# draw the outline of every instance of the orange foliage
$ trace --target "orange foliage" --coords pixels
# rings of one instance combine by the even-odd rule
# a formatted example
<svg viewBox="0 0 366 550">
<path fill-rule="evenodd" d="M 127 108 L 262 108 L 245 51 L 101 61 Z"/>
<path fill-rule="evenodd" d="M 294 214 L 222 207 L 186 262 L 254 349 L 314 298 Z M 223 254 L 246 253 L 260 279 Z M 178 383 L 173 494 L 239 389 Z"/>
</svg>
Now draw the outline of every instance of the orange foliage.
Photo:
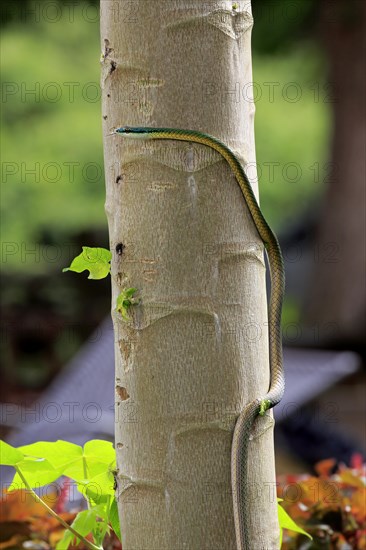
<svg viewBox="0 0 366 550">
<path fill-rule="evenodd" d="M 360 460 L 354 460 L 353 468 L 340 467 L 336 473 L 332 473 L 336 463 L 332 458 L 315 465 L 318 477 L 306 475 L 282 477 L 279 481 L 278 496 L 283 499 L 282 505 L 294 521 L 312 535 L 314 541 L 310 541 L 302 535 L 288 532 L 284 535 L 282 550 L 366 550 L 366 476 L 365 467 Z M 23 548 L 22 543 L 26 541 L 34 543 L 34 548 L 48 550 L 53 549 L 62 536 L 63 528 L 44 508 L 33 499 L 32 495 L 25 491 L 17 491 L 3 495 L 0 516 L 0 550 Z M 44 498 L 49 506 L 58 508 L 58 512 L 66 522 L 71 523 L 77 513 L 62 512 L 59 508 L 63 506 L 62 498 L 50 493 Z M 103 546 L 109 550 L 121 550 L 121 544 L 114 538 L 110 538 Z M 71 548 L 83 549 L 79 546 Z"/>
<path fill-rule="evenodd" d="M 27 540 L 27 548 L 38 550 L 50 550 L 54 548 L 63 535 L 64 529 L 58 521 L 50 515 L 42 505 L 36 502 L 32 495 L 28 491 L 22 490 L 9 493 L 4 493 L 0 503 L 0 550 L 7 550 L 24 549 L 23 543 Z M 45 502 L 53 509 L 57 506 L 59 498 L 55 493 L 50 493 L 42 497 Z M 121 550 L 120 542 L 114 537 L 110 537 L 108 541 L 104 544 L 104 548 L 111 550 Z M 69 524 L 71 524 L 79 510 L 73 513 L 57 511 L 61 518 Z M 69 546 L 70 550 L 77 549 L 82 550 L 86 547 L 80 544 L 77 546 Z"/>
<path fill-rule="evenodd" d="M 301 535 L 287 533 L 281 550 L 366 550 L 366 474 L 365 467 L 359 459 L 354 461 L 352 468 L 341 466 L 336 473 L 332 473 L 336 462 L 332 458 L 318 463 L 315 469 L 319 477 L 306 475 L 295 477 L 282 477 L 279 481 L 279 487 L 278 494 L 283 500 L 282 504 L 292 519 L 312 535 L 314 540 L 310 542 Z"/>
</svg>

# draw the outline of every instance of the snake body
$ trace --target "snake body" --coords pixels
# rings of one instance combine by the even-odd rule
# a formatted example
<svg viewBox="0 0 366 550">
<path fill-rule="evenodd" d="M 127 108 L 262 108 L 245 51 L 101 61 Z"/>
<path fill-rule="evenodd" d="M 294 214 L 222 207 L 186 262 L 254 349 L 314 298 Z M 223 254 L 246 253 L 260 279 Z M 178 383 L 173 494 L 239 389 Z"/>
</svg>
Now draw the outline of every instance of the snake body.
<svg viewBox="0 0 366 550">
<path fill-rule="evenodd" d="M 216 138 L 200 132 L 188 130 L 165 128 L 131 127 L 117 128 L 114 133 L 143 138 L 187 141 L 205 145 L 217 151 L 229 165 L 234 174 L 259 235 L 263 242 L 266 250 L 270 268 L 271 278 L 271 291 L 268 314 L 269 334 L 270 386 L 267 393 L 251 402 L 241 411 L 235 425 L 231 450 L 231 480 L 235 531 L 237 550 L 253 550 L 249 538 L 249 508 L 248 447 L 253 424 L 258 415 L 263 416 L 267 410 L 279 403 L 282 398 L 284 390 L 284 376 L 282 355 L 281 322 L 281 315 L 284 292 L 284 268 L 282 256 L 278 241 L 265 219 L 258 204 L 249 181 L 240 162 L 233 152 L 224 144 Z"/>
</svg>

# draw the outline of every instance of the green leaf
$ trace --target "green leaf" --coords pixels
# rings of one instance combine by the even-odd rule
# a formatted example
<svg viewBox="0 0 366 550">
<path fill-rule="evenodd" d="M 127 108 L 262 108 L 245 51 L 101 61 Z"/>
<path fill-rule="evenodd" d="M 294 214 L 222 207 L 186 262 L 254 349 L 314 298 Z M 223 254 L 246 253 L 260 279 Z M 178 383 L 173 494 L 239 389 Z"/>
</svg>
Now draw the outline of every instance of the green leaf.
<svg viewBox="0 0 366 550">
<path fill-rule="evenodd" d="M 108 531 L 109 534 L 110 530 L 110 527 L 107 521 L 99 521 L 94 524 L 93 535 L 95 543 L 100 545 L 102 549 L 103 550 L 103 546 L 102 546 L 105 536 Z"/>
<path fill-rule="evenodd" d="M 24 456 L 22 452 L 1 440 L 0 441 L 0 464 L 3 465 L 13 466 L 22 460 L 23 460 Z"/>
<path fill-rule="evenodd" d="M 85 458 L 95 458 L 106 464 L 110 464 L 115 462 L 116 456 L 115 450 L 112 443 L 108 441 L 95 439 L 96 440 L 91 440 L 85 443 L 83 453 Z"/>
<path fill-rule="evenodd" d="M 114 498 L 110 509 L 109 520 L 114 532 L 120 541 L 121 541 L 121 537 L 120 524 L 119 519 L 117 502 L 115 498 Z"/>
<path fill-rule="evenodd" d="M 139 298 L 132 298 L 133 294 L 139 289 L 133 288 L 127 288 L 122 290 L 120 294 L 118 295 L 116 303 L 116 310 L 120 313 L 122 318 L 127 321 L 131 319 L 127 314 L 128 307 L 133 305 L 137 305 L 141 302 Z"/>
<path fill-rule="evenodd" d="M 82 459 L 71 464 L 64 469 L 64 474 L 77 482 L 81 482 L 86 481 L 105 471 L 109 466 L 99 460 L 88 458 L 84 463 L 83 459 Z"/>
<path fill-rule="evenodd" d="M 106 507 L 112 497 L 114 497 L 114 478 L 111 470 L 106 470 L 91 479 L 84 481 L 80 481 L 78 484 L 78 488 L 83 495 L 85 495 L 95 503 L 98 504 L 102 504 Z"/>
<path fill-rule="evenodd" d="M 50 442 L 42 441 L 20 447 L 19 450 L 26 455 L 40 458 L 44 458 L 56 469 L 60 469 L 61 471 L 72 463 L 82 458 L 83 452 L 82 447 L 67 441 L 59 440 L 55 442 Z"/>
<path fill-rule="evenodd" d="M 71 525 L 78 533 L 84 536 L 89 534 L 93 530 L 94 524 L 96 520 L 96 512 L 93 508 L 89 510 L 85 510 L 78 513 Z"/>
<path fill-rule="evenodd" d="M 21 472 L 31 488 L 37 488 L 53 482 L 61 476 L 61 471 L 56 469 L 45 459 L 38 459 L 27 457 L 25 457 L 22 461 L 18 462 L 16 466 Z M 18 473 L 16 473 L 7 491 L 10 491 L 27 488 Z"/>
<path fill-rule="evenodd" d="M 269 409 L 271 404 L 270 400 L 264 400 L 260 403 L 260 407 L 259 414 L 260 416 L 264 416 L 264 415 L 268 409 Z"/>
<path fill-rule="evenodd" d="M 296 524 L 292 519 L 282 507 L 282 506 L 278 505 L 278 513 L 279 523 L 281 530 L 281 543 L 282 541 L 282 529 L 285 529 L 293 531 L 302 534 L 306 536 L 310 539 L 312 540 L 312 538 L 310 534 L 309 534 Z"/>
<path fill-rule="evenodd" d="M 110 272 L 110 263 L 112 256 L 111 252 L 109 250 L 102 248 L 94 248 L 84 246 L 86 247 L 82 247 L 83 252 L 79 256 L 75 257 L 69 268 L 64 268 L 62 272 L 71 271 L 80 273 L 88 269 L 90 273 L 88 277 L 90 279 L 101 279 L 107 277 Z"/>
<path fill-rule="evenodd" d="M 79 512 L 72 523 L 72 527 L 80 534 L 84 536 L 89 534 L 93 530 L 94 524 L 96 520 L 96 512 L 93 508 L 89 510 L 86 510 Z"/>
<path fill-rule="evenodd" d="M 85 443 L 84 448 L 66 441 L 59 440 L 55 442 L 47 442 L 43 441 L 20 447 L 16 449 L 4 443 L 0 449 L 4 449 L 4 460 L 17 466 L 31 487 L 39 487 L 56 480 L 62 475 L 66 475 L 82 485 L 87 496 L 91 498 L 95 503 L 108 503 L 113 493 L 113 475 L 111 471 L 115 466 L 115 451 L 112 443 L 104 440 L 92 440 Z M 16 473 L 8 490 L 24 489 L 25 485 L 18 473 Z M 88 482 L 92 482 L 89 487 Z"/>
<path fill-rule="evenodd" d="M 37 442 L 33 444 L 20 447 L 17 449 L 28 456 L 46 459 L 58 473 L 58 475 L 66 475 L 78 482 L 85 481 L 105 472 L 115 464 L 115 451 L 112 443 L 104 440 L 92 440 L 85 443 L 84 448 L 75 444 L 61 440 L 54 442 Z"/>
<path fill-rule="evenodd" d="M 75 518 L 71 525 L 73 529 L 79 533 L 80 535 L 85 536 L 92 532 L 95 526 L 96 518 L 98 514 L 96 509 L 92 508 L 92 509 L 79 512 Z M 70 544 L 73 543 L 76 538 L 68 529 L 64 533 L 63 538 L 58 542 L 56 546 L 56 550 L 67 550 Z"/>
<path fill-rule="evenodd" d="M 92 508 L 92 510 L 99 518 L 99 520 L 94 522 L 93 527 L 93 534 L 96 544 L 102 545 L 105 535 L 108 530 L 109 533 L 110 529 L 108 522 L 107 508 L 105 504 L 100 504 L 102 505 L 97 505 Z"/>
<path fill-rule="evenodd" d="M 71 531 L 67 530 L 65 530 L 62 538 L 56 545 L 55 549 L 58 550 L 66 550 L 69 548 L 70 544 L 74 542 L 76 538 Z"/>
<path fill-rule="evenodd" d="M 128 298 L 132 297 L 135 292 L 137 292 L 137 288 L 127 288 L 129 289 L 125 289 L 124 294 L 126 298 Z"/>
<path fill-rule="evenodd" d="M 115 464 L 115 452 L 112 443 L 102 440 L 93 440 L 86 442 L 82 451 L 82 455 L 77 459 L 64 468 L 64 474 L 79 482 L 89 480 L 100 474 L 107 471 L 110 466 Z"/>
</svg>

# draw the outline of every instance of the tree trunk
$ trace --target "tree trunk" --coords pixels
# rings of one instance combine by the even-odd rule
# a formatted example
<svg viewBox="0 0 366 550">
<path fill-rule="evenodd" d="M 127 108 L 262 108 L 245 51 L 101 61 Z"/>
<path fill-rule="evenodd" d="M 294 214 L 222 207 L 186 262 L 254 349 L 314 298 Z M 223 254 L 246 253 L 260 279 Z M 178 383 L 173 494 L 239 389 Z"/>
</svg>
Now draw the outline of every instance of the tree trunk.
<svg viewBox="0 0 366 550">
<path fill-rule="evenodd" d="M 332 146 L 328 191 L 324 203 L 319 233 L 314 255 L 315 269 L 308 297 L 305 315 L 307 324 L 317 330 L 323 345 L 363 345 L 364 337 L 366 304 L 365 266 L 366 262 L 365 193 L 365 165 L 366 126 L 365 117 L 366 76 L 365 70 L 366 62 L 365 38 L 366 34 L 366 3 L 362 1 L 336 0 L 332 2 L 322 0 L 321 30 L 328 54 L 330 68 L 329 81 L 332 91 L 331 98 L 334 115 L 334 134 Z"/>
<path fill-rule="evenodd" d="M 230 480 L 230 450 L 235 420 L 246 403 L 266 392 L 269 386 L 268 333 L 263 247 L 252 222 L 240 190 L 228 166 L 216 152 L 207 147 L 175 141 L 129 140 L 109 133 L 118 126 L 153 126 L 195 129 L 218 137 L 236 152 L 245 164 L 255 163 L 254 110 L 250 86 L 252 76 L 250 43 L 252 19 L 249 2 L 226 3 L 205 3 L 200 0 L 160 0 L 133 2 L 101 1 L 102 76 L 105 159 L 107 196 L 106 203 L 112 254 L 112 311 L 121 288 L 138 287 L 141 304 L 128 310 L 131 320 L 127 323 L 113 310 L 116 346 L 116 441 L 118 472 L 118 498 L 124 550 L 236 548 Z M 278 549 L 278 534 L 273 447 L 273 422 L 270 414 L 258 423 L 249 450 L 251 547 L 257 550 Z M 256 189 L 256 178 L 250 170 L 251 181 Z"/>
</svg>

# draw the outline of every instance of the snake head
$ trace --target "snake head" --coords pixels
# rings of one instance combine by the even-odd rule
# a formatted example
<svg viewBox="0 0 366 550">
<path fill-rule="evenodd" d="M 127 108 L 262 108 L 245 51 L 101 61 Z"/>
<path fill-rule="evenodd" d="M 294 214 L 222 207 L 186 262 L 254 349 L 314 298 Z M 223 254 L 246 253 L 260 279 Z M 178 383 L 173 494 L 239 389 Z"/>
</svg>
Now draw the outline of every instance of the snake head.
<svg viewBox="0 0 366 550">
<path fill-rule="evenodd" d="M 118 133 L 129 136 L 129 137 L 138 138 L 146 138 L 147 134 L 149 133 L 147 128 L 139 127 L 134 127 L 124 126 L 126 127 L 121 127 L 114 130 L 114 133 Z"/>
<path fill-rule="evenodd" d="M 131 133 L 132 129 L 129 127 L 128 126 L 124 127 L 116 128 L 114 131 L 114 133 L 122 133 L 126 134 Z"/>
</svg>

